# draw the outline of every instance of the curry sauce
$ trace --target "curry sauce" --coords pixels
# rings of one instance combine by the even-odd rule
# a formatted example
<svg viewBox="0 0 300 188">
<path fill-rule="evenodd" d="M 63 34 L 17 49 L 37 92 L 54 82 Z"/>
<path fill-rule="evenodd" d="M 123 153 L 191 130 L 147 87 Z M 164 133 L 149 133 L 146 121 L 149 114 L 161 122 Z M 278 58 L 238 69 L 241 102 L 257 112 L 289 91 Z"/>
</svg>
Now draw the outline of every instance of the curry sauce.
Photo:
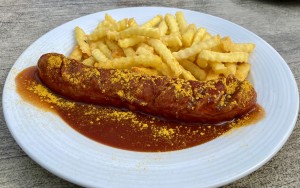
<svg viewBox="0 0 300 188">
<path fill-rule="evenodd" d="M 16 78 L 17 90 L 23 99 L 34 105 L 57 114 L 69 125 L 74 129 L 83 135 L 100 143 L 114 147 L 127 150 L 149 152 L 158 152 L 178 150 L 187 148 L 202 144 L 218 137 L 236 127 L 247 125 L 255 122 L 264 116 L 264 111 L 258 104 L 247 114 L 241 117 L 228 122 L 224 122 L 216 125 L 210 124 L 187 123 L 178 121 L 170 120 L 138 112 L 134 112 L 124 109 L 78 102 L 67 99 L 54 93 L 41 83 L 38 76 L 36 67 L 29 67 L 20 73 Z"/>
</svg>

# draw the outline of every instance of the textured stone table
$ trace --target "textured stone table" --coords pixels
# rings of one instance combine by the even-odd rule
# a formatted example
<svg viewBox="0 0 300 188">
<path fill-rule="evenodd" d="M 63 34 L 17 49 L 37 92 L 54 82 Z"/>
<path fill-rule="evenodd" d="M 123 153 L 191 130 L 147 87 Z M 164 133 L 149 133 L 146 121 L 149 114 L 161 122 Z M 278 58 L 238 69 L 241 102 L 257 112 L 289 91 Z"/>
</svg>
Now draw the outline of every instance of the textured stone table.
<svg viewBox="0 0 300 188">
<path fill-rule="evenodd" d="M 126 7 L 141 6 L 160 6 L 184 8 L 202 12 L 218 16 L 236 23 L 252 31 L 260 36 L 275 48 L 282 56 L 286 61 L 294 74 L 299 88 L 300 82 L 300 2 L 297 0 L 287 2 L 260 0 L 249 0 L 245 1 L 239 0 L 209 1 L 197 0 L 175 1 L 162 1 L 152 2 L 144 0 L 137 1 L 127 0 L 113 0 L 104 2 L 95 0 L 81 1 L 73 1 L 69 0 L 61 1 L 30 1 L 0 0 L 0 72 L 1 96 L 6 77 L 10 69 L 20 54 L 33 42 L 41 36 L 52 29 L 66 22 L 82 16 L 88 14 L 104 10 Z M 9 132 L 3 117 L 3 113 L 0 113 L 0 187 L 78 187 L 53 175 L 38 165 L 25 154 L 16 143 Z M 276 156 L 261 168 L 253 173 L 225 187 L 300 187 L 300 123 L 299 116 L 296 126 L 292 134 L 282 149 L 278 152 Z M 2 110 L 2 100 L 0 106 Z"/>
</svg>

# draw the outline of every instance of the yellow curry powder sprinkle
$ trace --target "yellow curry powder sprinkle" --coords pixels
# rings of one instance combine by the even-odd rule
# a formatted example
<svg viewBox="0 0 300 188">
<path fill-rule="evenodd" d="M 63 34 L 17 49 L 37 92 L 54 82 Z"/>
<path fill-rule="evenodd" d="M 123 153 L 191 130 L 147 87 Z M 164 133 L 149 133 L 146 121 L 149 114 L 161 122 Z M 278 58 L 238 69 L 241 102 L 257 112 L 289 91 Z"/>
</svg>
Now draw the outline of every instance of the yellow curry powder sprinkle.
<svg viewBox="0 0 300 188">
<path fill-rule="evenodd" d="M 153 127 L 152 130 L 154 134 L 153 135 L 155 138 L 160 137 L 167 139 L 172 139 L 175 135 L 175 129 L 171 128 L 168 128 L 163 126 L 164 127 Z"/>
<path fill-rule="evenodd" d="M 241 86 L 241 88 L 244 92 L 241 93 L 242 95 L 241 99 L 243 100 L 241 102 L 243 106 L 245 106 L 248 101 L 252 99 L 249 97 L 249 93 L 252 88 L 253 88 L 250 82 L 246 81 L 245 81 L 241 84 L 240 88 Z"/>
<path fill-rule="evenodd" d="M 56 105 L 60 107 L 66 108 L 67 109 L 74 108 L 75 104 L 74 102 L 67 101 L 59 97 L 58 97 L 50 92 L 49 91 L 47 88 L 40 84 L 34 83 L 33 82 L 31 86 L 27 88 L 28 90 L 33 92 L 33 93 L 38 95 L 39 96 L 41 101 L 54 105 Z"/>
<path fill-rule="evenodd" d="M 48 60 L 48 62 L 50 66 L 48 67 L 59 68 L 61 66 L 62 62 L 62 61 L 61 57 L 57 56 L 50 56 Z"/>
</svg>

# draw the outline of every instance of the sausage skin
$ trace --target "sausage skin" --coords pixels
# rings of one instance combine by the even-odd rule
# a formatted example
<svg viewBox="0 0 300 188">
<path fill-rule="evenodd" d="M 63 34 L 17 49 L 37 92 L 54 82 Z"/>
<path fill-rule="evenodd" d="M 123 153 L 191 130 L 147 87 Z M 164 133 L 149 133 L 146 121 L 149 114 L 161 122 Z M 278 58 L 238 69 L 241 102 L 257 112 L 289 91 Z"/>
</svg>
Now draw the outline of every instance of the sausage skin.
<svg viewBox="0 0 300 188">
<path fill-rule="evenodd" d="M 218 123 L 231 120 L 247 113 L 256 105 L 256 93 L 252 85 L 247 81 L 242 82 L 231 76 L 209 81 L 199 81 L 185 80 L 177 78 L 169 78 L 165 76 L 152 76 L 135 73 L 129 70 L 107 69 L 103 69 L 87 66 L 80 63 L 75 60 L 67 58 L 61 54 L 49 53 L 41 56 L 38 62 L 38 74 L 42 82 L 51 90 L 65 97 L 76 101 L 104 105 L 127 108 L 133 111 L 138 111 L 170 119 L 188 122 L 211 123 Z"/>
</svg>

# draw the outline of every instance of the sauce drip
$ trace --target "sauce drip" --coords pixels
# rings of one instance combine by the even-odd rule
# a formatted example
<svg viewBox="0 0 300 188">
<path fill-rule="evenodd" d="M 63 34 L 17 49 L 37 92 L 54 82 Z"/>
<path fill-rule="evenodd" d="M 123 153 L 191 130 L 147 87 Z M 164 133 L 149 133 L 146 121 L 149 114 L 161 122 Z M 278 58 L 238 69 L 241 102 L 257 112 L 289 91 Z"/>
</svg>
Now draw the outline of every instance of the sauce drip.
<svg viewBox="0 0 300 188">
<path fill-rule="evenodd" d="M 72 101 L 57 95 L 42 84 L 38 77 L 36 67 L 29 67 L 18 74 L 16 78 L 17 90 L 23 99 L 39 107 L 57 114 L 68 124 L 77 131 L 91 139 L 103 144 L 122 149 L 147 152 L 160 152 L 178 150 L 187 148 L 202 144 L 216 138 L 233 128 L 254 123 L 264 116 L 264 110 L 257 104 L 253 110 L 244 116 L 229 122 L 225 122 L 220 125 L 213 125 L 189 123 L 185 123 L 176 121 L 172 121 L 141 113 L 128 111 L 129 110 L 83 103 Z"/>
</svg>

